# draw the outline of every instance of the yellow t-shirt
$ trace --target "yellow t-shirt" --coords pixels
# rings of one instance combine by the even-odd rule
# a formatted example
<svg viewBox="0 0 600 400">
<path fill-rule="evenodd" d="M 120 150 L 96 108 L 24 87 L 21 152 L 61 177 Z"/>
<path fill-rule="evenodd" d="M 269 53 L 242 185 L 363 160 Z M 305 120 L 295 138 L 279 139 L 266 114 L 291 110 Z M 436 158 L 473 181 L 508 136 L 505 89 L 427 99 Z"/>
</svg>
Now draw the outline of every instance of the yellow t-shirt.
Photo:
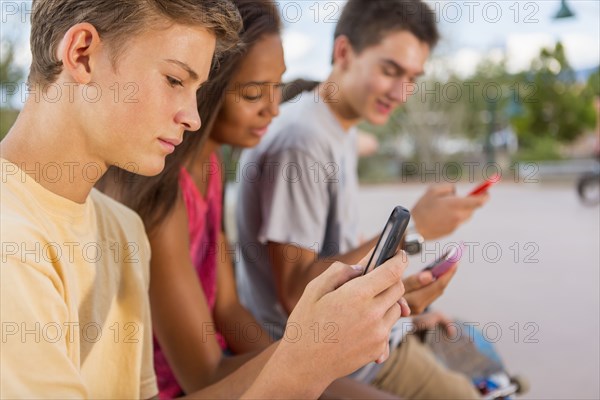
<svg viewBox="0 0 600 400">
<path fill-rule="evenodd" d="M 151 322 L 148 296 L 150 248 L 141 219 L 132 211 L 94 189 L 83 204 L 76 203 L 48 191 L 12 163 L 0 159 L 1 171 L 0 194 L 1 265 L 0 270 L 2 339 L 0 343 L 0 398 L 117 398 L 121 399 L 150 398 L 158 393 L 153 367 Z"/>
</svg>

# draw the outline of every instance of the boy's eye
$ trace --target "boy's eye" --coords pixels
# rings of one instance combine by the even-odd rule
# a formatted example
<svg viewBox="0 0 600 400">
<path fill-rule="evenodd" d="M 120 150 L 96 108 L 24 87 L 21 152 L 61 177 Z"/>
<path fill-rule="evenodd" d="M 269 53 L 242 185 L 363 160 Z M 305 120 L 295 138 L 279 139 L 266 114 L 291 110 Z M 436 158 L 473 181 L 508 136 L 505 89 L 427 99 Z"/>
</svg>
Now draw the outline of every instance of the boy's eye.
<svg viewBox="0 0 600 400">
<path fill-rule="evenodd" d="M 166 77 L 168 82 L 171 87 L 179 86 L 183 87 L 183 83 L 179 80 L 170 76 L 168 76 Z"/>
<path fill-rule="evenodd" d="M 392 77 L 396 76 L 396 72 L 390 68 L 385 68 L 384 66 L 383 71 L 383 73 L 385 76 Z"/>
</svg>

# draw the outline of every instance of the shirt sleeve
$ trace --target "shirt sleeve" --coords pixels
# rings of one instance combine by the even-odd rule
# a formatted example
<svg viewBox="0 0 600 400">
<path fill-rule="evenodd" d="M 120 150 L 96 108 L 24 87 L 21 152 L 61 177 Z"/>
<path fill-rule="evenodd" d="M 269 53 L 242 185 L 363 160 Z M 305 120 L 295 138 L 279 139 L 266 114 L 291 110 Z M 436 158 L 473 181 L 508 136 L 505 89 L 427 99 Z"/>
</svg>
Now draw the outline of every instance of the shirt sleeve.
<svg viewBox="0 0 600 400">
<path fill-rule="evenodd" d="M 8 255 L 3 251 L 0 275 L 2 336 L 0 364 L 1 385 L 0 398 L 7 398 L 85 398 L 89 397 L 78 368 L 73 361 L 74 351 L 68 344 L 80 330 L 69 323 L 69 314 L 61 282 L 51 264 L 24 262 L 18 257 Z M 17 244 L 25 247 L 25 242 Z"/>
<path fill-rule="evenodd" d="M 262 223 L 259 230 L 259 241 L 264 244 L 269 241 L 292 244 L 319 252 L 322 246 L 325 235 L 330 203 L 329 189 L 322 165 L 304 152 L 296 149 L 287 149 L 273 156 L 267 157 L 262 165 L 260 181 L 260 203 L 262 218 Z"/>
<path fill-rule="evenodd" d="M 143 238 L 142 243 L 144 250 L 144 254 L 142 260 L 145 266 L 145 279 L 147 295 L 142 300 L 146 305 L 144 308 L 143 323 L 144 327 L 143 338 L 142 360 L 140 386 L 140 399 L 150 399 L 158 396 L 158 389 L 156 376 L 153 362 L 154 360 L 153 338 L 149 298 L 149 293 L 148 293 L 151 276 L 150 275 L 149 265 L 151 256 L 151 247 L 147 237 L 144 233 L 144 226 L 140 219 L 140 224 L 139 228 Z"/>
</svg>

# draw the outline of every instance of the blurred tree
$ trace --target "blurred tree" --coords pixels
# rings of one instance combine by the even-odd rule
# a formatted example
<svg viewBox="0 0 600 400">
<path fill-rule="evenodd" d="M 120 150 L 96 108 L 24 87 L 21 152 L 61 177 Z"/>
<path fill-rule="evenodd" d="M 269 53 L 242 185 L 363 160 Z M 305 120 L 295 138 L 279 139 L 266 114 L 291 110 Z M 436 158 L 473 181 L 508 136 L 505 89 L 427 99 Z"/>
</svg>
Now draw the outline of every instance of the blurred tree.
<svg viewBox="0 0 600 400">
<path fill-rule="evenodd" d="M 532 61 L 531 71 L 520 74 L 522 80 L 533 85 L 534 92 L 525 93 L 523 87 L 519 87 L 518 96 L 523 107 L 522 113 L 512 118 L 512 122 L 522 144 L 530 147 L 536 139 L 543 137 L 549 137 L 561 142 L 569 142 L 573 140 L 589 128 L 593 127 L 596 120 L 593 103 L 593 94 L 584 85 L 577 83 L 575 74 L 566 57 L 563 46 L 559 41 L 553 49 L 543 49 L 538 57 Z"/>
<path fill-rule="evenodd" d="M 523 160 L 544 160 L 561 158 L 560 143 L 570 142 L 594 125 L 596 119 L 593 98 L 600 95 L 600 69 L 590 77 L 586 86 L 576 81 L 575 72 L 569 64 L 561 43 L 557 43 L 554 49 L 543 49 L 533 62 L 529 71 L 516 74 L 508 73 L 506 57 L 500 53 L 490 53 L 488 57 L 480 62 L 471 76 L 464 78 L 448 72 L 453 70 L 452 66 L 436 60 L 438 70 L 428 74 L 428 80 L 418 82 L 413 95 L 404 106 L 394 111 L 388 123 L 378 127 L 362 124 L 361 128 L 375 134 L 381 142 L 379 154 L 383 164 L 378 171 L 388 170 L 392 158 L 396 163 L 405 161 L 440 162 L 458 159 L 484 160 L 481 149 L 488 149 L 487 160 L 494 161 L 494 154 L 500 149 L 508 150 L 508 143 L 492 145 L 492 137 L 508 139 L 508 136 L 494 135 L 499 132 L 515 132 L 518 137 L 520 150 L 516 157 Z M 453 155 L 444 154 L 439 143 L 460 138 L 453 143 L 469 140 L 472 144 L 466 152 Z M 406 147 L 415 151 L 407 157 Z M 503 158 L 515 156 L 504 151 Z M 369 160 L 369 168 L 377 163 Z"/>
<path fill-rule="evenodd" d="M 587 83 L 586 90 L 589 94 L 595 97 L 600 97 L 600 68 L 599 66 L 595 73 L 591 74 L 589 78 Z"/>
<path fill-rule="evenodd" d="M 9 91 L 6 85 L 13 85 L 19 82 L 23 77 L 23 71 L 14 64 L 14 46 L 13 42 L 7 40 L 3 40 L 0 47 L 0 95 L 3 99 L 0 103 L 0 141 L 6 134 L 16 119 L 18 111 L 13 108 L 10 103 L 10 99 L 15 95 L 15 91 L 11 87 Z"/>
<path fill-rule="evenodd" d="M 15 66 L 14 61 L 14 46 L 12 42 L 8 41 L 3 41 L 2 46 L 2 50 L 0 58 L 0 81 L 3 87 L 7 83 L 13 83 L 19 81 L 23 76 L 22 72 L 19 68 Z"/>
</svg>

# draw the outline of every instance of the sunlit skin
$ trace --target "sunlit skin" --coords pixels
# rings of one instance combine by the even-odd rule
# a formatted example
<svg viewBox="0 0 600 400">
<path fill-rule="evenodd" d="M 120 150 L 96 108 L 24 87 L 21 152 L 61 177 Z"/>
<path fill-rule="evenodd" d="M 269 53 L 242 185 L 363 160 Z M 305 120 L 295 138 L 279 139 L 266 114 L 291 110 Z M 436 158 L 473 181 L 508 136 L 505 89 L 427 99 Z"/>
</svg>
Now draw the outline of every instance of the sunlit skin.
<svg viewBox="0 0 600 400">
<path fill-rule="evenodd" d="M 202 173 L 206 174 L 207 169 L 202 167 L 209 159 L 210 155 L 220 146 L 225 144 L 243 148 L 254 147 L 259 143 L 273 119 L 279 114 L 279 104 L 281 100 L 281 82 L 282 76 L 286 69 L 281 38 L 276 34 L 271 34 L 263 37 L 253 45 L 241 62 L 227 89 L 224 101 L 209 137 L 201 150 L 200 157 L 196 157 L 193 165 L 189 166 L 201 192 L 205 192 L 208 179 Z"/>
<path fill-rule="evenodd" d="M 375 125 L 381 125 L 386 123 L 394 109 L 406 102 L 413 89 L 412 84 L 423 74 L 424 66 L 430 52 L 429 45 L 421 41 L 413 34 L 407 31 L 398 31 L 387 34 L 378 44 L 365 48 L 359 53 L 355 52 L 345 36 L 337 39 L 333 55 L 336 60 L 333 72 L 327 82 L 332 82 L 321 86 L 321 97 L 333 99 L 328 104 L 344 128 L 348 129 L 363 119 Z"/>
<path fill-rule="evenodd" d="M 257 340 L 249 341 L 233 332 L 228 326 L 259 326 L 258 322 L 240 303 L 237 294 L 232 262 L 227 251 L 220 251 L 216 258 L 217 278 L 216 297 L 214 309 L 210 309 L 198 280 L 197 273 L 190 255 L 188 209 L 180 195 L 172 210 L 161 224 L 161 229 L 149 236 L 152 249 L 150 296 L 156 335 L 182 388 L 188 393 L 213 383 L 247 361 L 259 350 L 266 348 L 271 342 L 268 332 L 261 330 L 257 335 Z M 279 112 L 281 78 L 285 70 L 281 40 L 278 34 L 261 37 L 242 59 L 227 88 L 224 100 L 208 139 L 186 165 L 200 193 L 205 197 L 208 184 L 212 179 L 223 179 L 212 169 L 206 167 L 211 155 L 222 144 L 244 147 L 249 147 L 258 144 L 267 127 Z M 214 325 L 221 328 L 230 350 L 237 356 L 225 358 L 214 336 L 205 334 L 205 327 Z M 228 243 L 225 233 L 220 231 L 215 245 L 217 249 L 225 249 Z M 165 293 L 177 292 L 177 296 L 164 297 Z"/>
<path fill-rule="evenodd" d="M 215 36 L 203 28 L 170 24 L 140 33 L 128 38 L 115 67 L 106 43 L 102 41 L 95 27 L 88 23 L 79 23 L 70 28 L 57 47 L 57 56 L 63 63 L 62 71 L 50 89 L 62 88 L 62 96 L 51 102 L 31 96 L 25 104 L 22 112 L 1 146 L 1 156 L 29 171 L 35 171 L 36 166 L 54 163 L 62 168 L 57 179 L 44 179 L 43 175 L 31 176 L 48 190 L 79 203 L 84 202 L 93 186 L 110 165 L 126 166 L 141 175 L 155 175 L 162 171 L 166 157 L 181 140 L 184 130 L 197 130 L 200 126 L 195 95 L 198 87 L 207 78 L 216 42 Z"/>
<path fill-rule="evenodd" d="M 55 102 L 28 100 L 15 124 L 0 146 L 1 156 L 28 171 L 50 163 L 65 167 L 58 181 L 33 178 L 50 191 L 74 202 L 85 203 L 93 186 L 109 165 L 134 165 L 137 173 L 148 175 L 158 174 L 163 168 L 165 157 L 181 139 L 184 130 L 194 131 L 200 127 L 195 95 L 198 86 L 207 78 L 215 45 L 215 36 L 200 28 L 172 25 L 165 29 L 155 26 L 151 30 L 129 39 L 115 70 L 106 46 L 93 26 L 87 23 L 73 25 L 65 35 L 56 53 L 64 67 L 55 84 L 62 88 L 73 88 L 73 96 L 65 95 Z M 241 361 L 219 372 L 225 374 L 237 369 L 225 378 L 195 395 L 207 398 L 316 398 L 333 379 L 346 375 L 372 360 L 384 361 L 389 354 L 388 337 L 390 329 L 402 312 L 396 301 L 405 293 L 401 278 L 407 263 L 398 255 L 365 278 L 359 276 L 359 269 L 338 263 L 312 285 L 290 318 L 297 325 L 305 329 L 316 321 L 339 324 L 341 345 L 316 342 L 308 335 L 301 335 L 298 342 L 281 342 L 240 367 Z M 215 364 L 227 363 L 219 347 L 206 345 L 205 324 L 197 330 L 181 332 L 168 325 L 165 329 L 176 338 L 173 343 L 197 361 L 212 365 L 189 371 L 185 381 L 194 386 L 216 381 L 225 375 L 213 375 Z M 153 269 L 150 292 L 156 283 L 169 278 L 179 278 L 199 285 L 195 271 L 164 252 L 161 260 L 153 250 L 151 263 L 164 263 L 173 268 L 162 276 L 156 276 Z M 204 305 L 184 296 L 164 296 L 167 292 L 181 294 L 176 280 L 173 291 L 158 293 L 166 305 L 179 298 L 191 308 L 175 310 L 187 321 Z M 156 235 L 151 247 L 168 249 L 180 257 L 188 255 L 187 241 L 166 235 L 161 242 Z M 102 168 L 96 179 L 85 179 L 78 170 L 72 175 L 73 162 L 81 165 L 97 164 Z M 166 232 L 179 224 L 187 227 L 187 216 L 173 212 L 159 229 Z M 91 102 L 81 93 L 88 88 L 99 89 L 100 95 Z M 185 335 L 199 335 L 202 346 L 189 346 Z M 175 273 L 172 269 L 180 266 L 192 276 Z M 201 289 L 196 292 L 195 300 L 202 299 Z M 210 321 L 210 312 L 204 308 L 206 319 Z M 196 358 L 199 353 L 212 360 Z M 269 123 L 271 118 L 263 118 L 260 123 Z M 157 311 L 152 307 L 153 323 Z M 261 130 L 262 124 L 251 128 Z"/>
<path fill-rule="evenodd" d="M 241 63 L 239 70 L 235 73 L 227 91 L 223 106 L 220 110 L 216 124 L 210 136 L 214 142 L 243 147 L 252 147 L 259 143 L 272 119 L 279 114 L 279 104 L 281 100 L 281 78 L 286 69 L 283 56 L 283 48 L 279 35 L 269 35 L 260 39 L 250 50 Z"/>
<path fill-rule="evenodd" d="M 108 95 L 91 107 L 98 107 L 98 121 L 109 121 L 102 124 L 90 124 L 90 147 L 99 153 L 99 157 L 111 164 L 125 165 L 132 162 L 139 168 L 136 172 L 143 175 L 154 175 L 162 171 L 166 155 L 174 151 L 174 146 L 181 144 L 184 130 L 195 131 L 200 128 L 200 119 L 198 114 L 195 94 L 199 86 L 207 79 L 215 46 L 214 36 L 203 29 L 176 25 L 166 30 L 150 31 L 133 39 L 119 63 L 117 71 L 111 73 L 112 67 L 106 58 L 102 59 L 102 71 L 96 81 Z M 115 90 L 110 90 L 111 85 L 119 85 L 121 98 L 115 103 Z M 132 102 L 125 101 L 125 94 L 130 92 L 134 87 L 136 91 Z M 109 133 L 101 136 L 96 130 L 105 130 Z"/>
</svg>

